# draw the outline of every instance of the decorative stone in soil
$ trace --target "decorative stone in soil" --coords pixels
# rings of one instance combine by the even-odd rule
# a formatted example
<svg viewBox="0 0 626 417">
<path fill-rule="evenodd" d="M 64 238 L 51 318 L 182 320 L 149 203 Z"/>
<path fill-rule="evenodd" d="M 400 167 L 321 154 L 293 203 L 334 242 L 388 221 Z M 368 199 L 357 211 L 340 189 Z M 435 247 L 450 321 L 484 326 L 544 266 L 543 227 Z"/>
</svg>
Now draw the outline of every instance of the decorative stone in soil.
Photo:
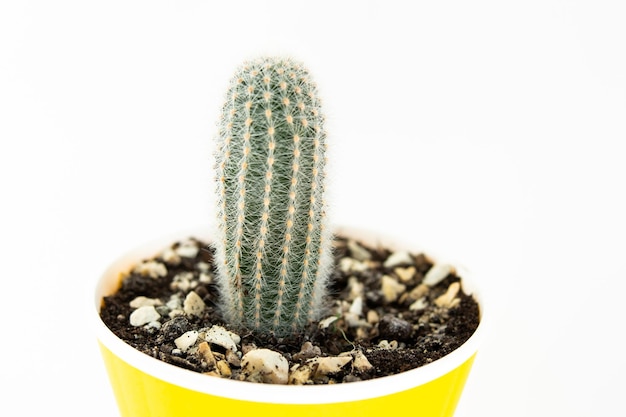
<svg viewBox="0 0 626 417">
<path fill-rule="evenodd" d="M 304 333 L 282 338 L 250 332 L 238 332 L 224 324 L 215 306 L 218 294 L 214 278 L 213 252 L 207 243 L 192 237 L 174 244 L 152 259 L 144 260 L 133 268 L 122 280 L 121 286 L 115 294 L 104 298 L 100 314 L 105 324 L 121 339 L 141 352 L 168 363 L 211 376 L 256 382 L 300 385 L 351 382 L 391 375 L 419 367 L 445 356 L 463 344 L 475 331 L 479 322 L 479 307 L 472 296 L 463 292 L 460 278 L 452 266 L 445 264 L 434 264 L 426 255 L 371 247 L 339 235 L 334 242 L 335 268 L 332 275 L 327 314 L 309 325 Z"/>
</svg>

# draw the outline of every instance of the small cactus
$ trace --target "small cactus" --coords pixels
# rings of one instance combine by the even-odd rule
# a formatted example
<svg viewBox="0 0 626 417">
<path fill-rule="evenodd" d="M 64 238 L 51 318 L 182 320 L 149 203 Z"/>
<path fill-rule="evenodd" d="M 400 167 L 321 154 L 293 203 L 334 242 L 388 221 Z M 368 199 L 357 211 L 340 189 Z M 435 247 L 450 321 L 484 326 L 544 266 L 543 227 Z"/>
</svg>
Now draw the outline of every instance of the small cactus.
<svg viewBox="0 0 626 417">
<path fill-rule="evenodd" d="M 221 308 L 224 319 L 234 327 L 281 335 L 298 332 L 309 322 L 315 319 L 324 300 L 332 261 L 331 238 L 325 226 L 324 180 L 325 174 L 325 135 L 317 90 L 306 68 L 290 59 L 276 58 L 260 58 L 243 65 L 232 78 L 220 119 L 216 161 L 218 200 L 218 226 L 216 244 L 217 281 L 221 291 Z"/>
</svg>

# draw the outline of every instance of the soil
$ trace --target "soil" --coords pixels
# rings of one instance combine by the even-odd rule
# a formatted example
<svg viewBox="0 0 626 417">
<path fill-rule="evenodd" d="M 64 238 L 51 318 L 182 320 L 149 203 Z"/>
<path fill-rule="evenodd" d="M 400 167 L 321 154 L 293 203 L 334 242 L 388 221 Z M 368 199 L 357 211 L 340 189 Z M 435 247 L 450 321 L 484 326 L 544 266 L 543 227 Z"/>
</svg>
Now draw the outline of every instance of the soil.
<svg viewBox="0 0 626 417">
<path fill-rule="evenodd" d="M 367 366 L 344 366 L 335 372 L 310 378 L 305 384 L 321 384 L 359 381 L 391 375 L 425 365 L 442 357 L 459 347 L 473 334 L 479 324 L 479 307 L 473 297 L 461 291 L 450 294 L 452 284 L 461 280 L 452 269 L 437 285 L 424 285 L 424 277 L 434 264 L 425 254 L 412 254 L 390 265 L 392 251 L 379 247 L 370 247 L 339 235 L 334 241 L 335 267 L 331 277 L 329 314 L 309 326 L 304 333 L 283 338 L 240 331 L 240 347 L 237 352 L 230 352 L 219 346 L 211 345 L 216 357 L 226 363 L 226 369 L 209 364 L 196 349 L 180 350 L 174 340 L 190 330 L 204 329 L 217 325 L 228 328 L 221 318 L 215 304 L 218 294 L 217 286 L 213 282 L 213 252 L 208 243 L 191 237 L 185 242 L 174 242 L 168 253 L 175 254 L 177 249 L 192 242 L 200 249 L 195 253 L 180 253 L 187 256 L 167 256 L 161 254 L 150 260 L 165 265 L 167 272 L 156 276 L 138 268 L 130 271 L 115 294 L 104 298 L 101 313 L 102 320 L 119 338 L 144 353 L 168 363 L 194 371 L 236 379 L 243 379 L 240 360 L 245 352 L 255 348 L 267 348 L 281 353 L 288 360 L 290 369 L 310 362 L 312 356 L 333 357 L 360 352 L 365 356 Z M 129 319 L 134 309 L 129 302 L 141 296 L 160 300 L 162 315 L 158 322 L 133 327 Z M 200 315 L 162 313 L 164 306 L 174 296 L 183 299 L 189 291 L 195 291 L 206 305 Z M 350 308 L 358 297 L 363 307 L 355 314 Z M 396 292 L 384 288 L 384 280 L 391 283 Z M 180 286 L 180 276 L 192 278 Z"/>
</svg>

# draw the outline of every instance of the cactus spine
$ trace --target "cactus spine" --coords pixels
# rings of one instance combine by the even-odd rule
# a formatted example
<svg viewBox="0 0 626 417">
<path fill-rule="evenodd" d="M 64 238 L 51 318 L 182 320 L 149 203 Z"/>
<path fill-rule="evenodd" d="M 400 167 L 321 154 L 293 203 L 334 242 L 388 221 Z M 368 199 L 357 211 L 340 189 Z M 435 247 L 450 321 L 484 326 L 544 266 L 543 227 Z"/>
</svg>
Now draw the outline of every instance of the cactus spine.
<svg viewBox="0 0 626 417">
<path fill-rule="evenodd" d="M 216 160 L 218 199 L 218 236 L 215 243 L 218 281 L 222 296 L 221 307 L 224 318 L 233 326 L 282 335 L 299 331 L 311 320 L 315 318 L 324 299 L 331 262 L 331 239 L 325 226 L 324 175 L 326 145 L 321 110 L 316 87 L 305 68 L 291 59 L 263 58 L 244 64 L 232 78 L 220 119 Z"/>
</svg>

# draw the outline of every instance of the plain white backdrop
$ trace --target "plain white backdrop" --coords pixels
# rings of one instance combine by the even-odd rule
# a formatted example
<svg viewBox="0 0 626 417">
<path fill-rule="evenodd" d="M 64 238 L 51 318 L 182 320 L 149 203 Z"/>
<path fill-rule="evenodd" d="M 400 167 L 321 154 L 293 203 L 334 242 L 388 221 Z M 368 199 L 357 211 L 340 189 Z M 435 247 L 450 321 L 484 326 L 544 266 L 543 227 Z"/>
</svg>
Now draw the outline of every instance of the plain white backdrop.
<svg viewBox="0 0 626 417">
<path fill-rule="evenodd" d="M 0 402 L 1 415 L 32 416 L 43 411 L 56 415 L 114 416 L 118 414 L 89 324 L 93 285 L 107 264 L 125 250 L 143 242 L 189 226 L 210 227 L 213 213 L 211 151 L 220 104 L 230 75 L 243 60 L 263 54 L 286 54 L 306 63 L 316 80 L 325 103 L 332 178 L 329 197 L 333 221 L 399 235 L 465 264 L 489 287 L 494 324 L 471 374 L 456 416 L 617 416 L 626 414 L 622 396 L 626 371 L 622 339 L 626 269 L 626 150 L 626 7 L 621 1 L 448 1 L 430 2 L 317 0 L 313 2 L 279 1 L 56 1 L 5 1 L 0 4 L 0 204 L 1 311 L 0 378 L 6 388 Z"/>
</svg>

